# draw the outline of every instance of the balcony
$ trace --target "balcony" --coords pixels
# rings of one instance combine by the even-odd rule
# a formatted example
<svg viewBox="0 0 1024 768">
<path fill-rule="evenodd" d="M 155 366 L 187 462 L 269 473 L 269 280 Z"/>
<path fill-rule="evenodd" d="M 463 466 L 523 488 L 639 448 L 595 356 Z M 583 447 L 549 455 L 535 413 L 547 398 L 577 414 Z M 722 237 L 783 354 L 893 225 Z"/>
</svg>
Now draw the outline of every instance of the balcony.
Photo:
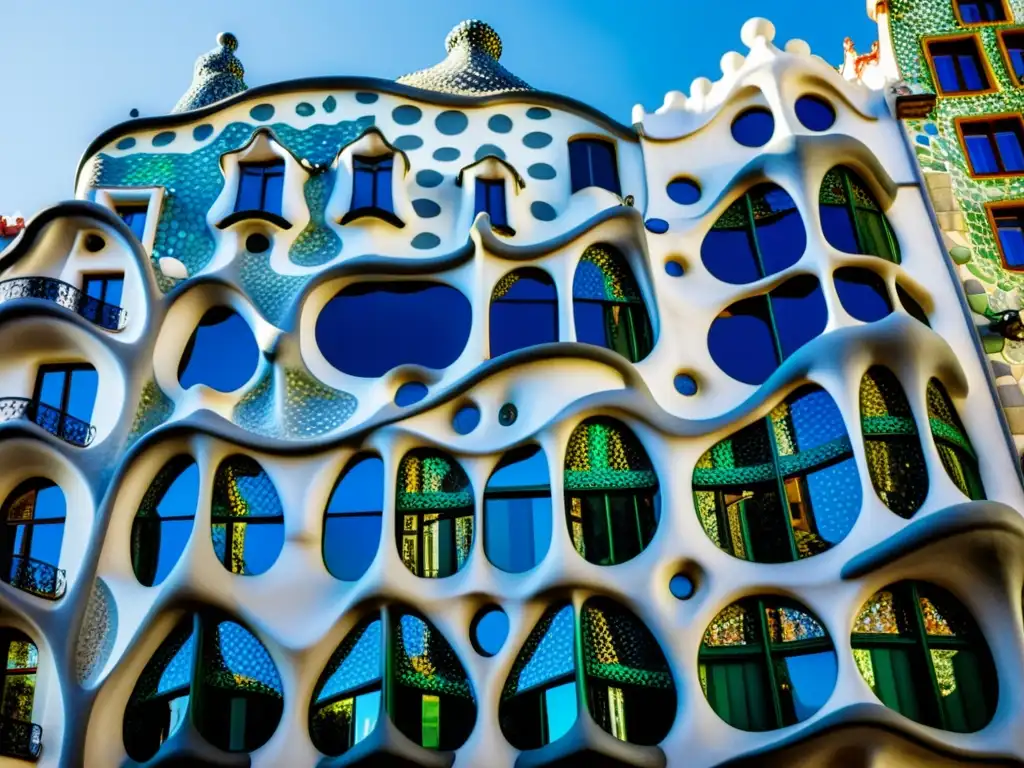
<svg viewBox="0 0 1024 768">
<path fill-rule="evenodd" d="M 13 758 L 35 762 L 39 759 L 41 751 L 42 727 L 33 723 L 0 716 L 0 755 Z"/>
<path fill-rule="evenodd" d="M 56 600 L 64 596 L 66 589 L 66 571 L 49 563 L 31 558 L 18 555 L 11 555 L 10 562 L 7 583 L 21 590 L 45 599 Z"/>
<path fill-rule="evenodd" d="M 100 327 L 115 332 L 122 330 L 127 322 L 127 313 L 121 307 L 107 303 L 89 296 L 74 286 L 57 279 L 45 277 L 24 277 L 0 281 L 0 303 L 23 298 L 30 298 L 47 300 L 78 314 Z"/>
<path fill-rule="evenodd" d="M 87 447 L 92 441 L 95 435 L 95 427 L 56 408 L 27 398 L 0 398 L 0 422 L 24 419 L 32 422 L 72 445 L 79 447 Z"/>
</svg>

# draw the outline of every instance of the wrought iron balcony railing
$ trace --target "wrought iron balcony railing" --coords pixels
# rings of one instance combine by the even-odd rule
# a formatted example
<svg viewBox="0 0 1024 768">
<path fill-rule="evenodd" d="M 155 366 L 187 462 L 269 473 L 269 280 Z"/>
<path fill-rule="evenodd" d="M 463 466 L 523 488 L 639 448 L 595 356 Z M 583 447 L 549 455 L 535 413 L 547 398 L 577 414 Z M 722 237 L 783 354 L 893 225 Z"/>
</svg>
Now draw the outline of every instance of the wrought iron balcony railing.
<svg viewBox="0 0 1024 768">
<path fill-rule="evenodd" d="M 33 422 L 58 437 L 75 446 L 86 447 L 91 443 L 95 435 L 95 427 L 54 407 L 26 398 L 0 398 L 0 422 L 22 419 Z"/>
<path fill-rule="evenodd" d="M 33 723 L 0 716 L 0 755 L 35 762 L 40 757 L 41 751 L 42 727 Z"/>
<path fill-rule="evenodd" d="M 33 298 L 47 300 L 76 313 L 104 329 L 116 332 L 122 330 L 127 322 L 127 314 L 124 309 L 89 296 L 76 287 L 55 278 L 33 276 L 0 281 L 0 303 L 21 298 Z"/>
<path fill-rule="evenodd" d="M 66 589 L 66 571 L 49 563 L 31 558 L 13 554 L 10 558 L 9 572 L 5 575 L 9 576 L 8 583 L 21 590 L 49 600 L 57 600 L 64 596 Z"/>
</svg>

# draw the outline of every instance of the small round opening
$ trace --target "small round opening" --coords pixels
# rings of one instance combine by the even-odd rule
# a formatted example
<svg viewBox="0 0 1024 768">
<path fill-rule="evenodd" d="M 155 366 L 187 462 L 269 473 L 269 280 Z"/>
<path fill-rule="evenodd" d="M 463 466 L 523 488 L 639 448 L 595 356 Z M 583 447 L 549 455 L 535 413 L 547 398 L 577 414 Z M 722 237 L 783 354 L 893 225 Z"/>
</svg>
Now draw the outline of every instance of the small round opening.
<svg viewBox="0 0 1024 768">
<path fill-rule="evenodd" d="M 665 272 L 672 277 L 680 277 L 684 275 L 685 271 L 684 266 L 680 260 L 676 259 L 670 259 L 665 264 Z"/>
<path fill-rule="evenodd" d="M 818 132 L 825 131 L 832 127 L 836 120 L 836 112 L 830 103 L 821 97 L 810 95 L 803 95 L 795 103 L 795 110 L 797 117 L 803 126 L 810 130 Z"/>
<path fill-rule="evenodd" d="M 739 144 L 749 147 L 760 147 L 768 143 L 774 132 L 774 119 L 771 111 L 764 107 L 754 107 L 743 112 L 735 119 L 732 125 L 732 136 Z"/>
<path fill-rule="evenodd" d="M 685 177 L 679 177 L 669 182 L 667 186 L 667 193 L 670 199 L 675 202 L 682 205 L 691 205 L 699 201 L 702 193 L 700 185 L 693 179 Z"/>
<path fill-rule="evenodd" d="M 479 408 L 474 404 L 470 403 L 460 407 L 453 418 L 452 423 L 453 429 L 459 434 L 463 435 L 468 434 L 474 430 L 478 425 L 481 418 L 481 414 Z"/>
<path fill-rule="evenodd" d="M 415 381 L 411 381 L 401 385 L 396 392 L 394 400 L 395 404 L 401 407 L 406 407 L 414 404 L 422 400 L 428 394 L 428 389 L 426 385 L 421 382 Z"/>
<path fill-rule="evenodd" d="M 506 403 L 500 408 L 498 416 L 499 423 L 503 426 L 510 426 L 517 420 L 518 414 L 517 407 L 512 403 Z"/>
<path fill-rule="evenodd" d="M 674 385 L 677 391 L 681 394 L 688 397 L 696 395 L 699 388 L 696 380 L 691 374 L 685 373 L 680 373 L 675 376 L 674 381 Z"/>
<path fill-rule="evenodd" d="M 476 615 L 471 626 L 471 639 L 475 650 L 482 656 L 491 657 L 498 653 L 503 646 L 509 631 L 509 618 L 503 609 L 496 605 L 490 605 L 480 610 Z"/>
<path fill-rule="evenodd" d="M 268 250 L 270 246 L 270 241 L 268 237 L 261 233 L 253 233 L 246 238 L 245 245 L 247 251 L 251 253 L 262 253 Z"/>
<path fill-rule="evenodd" d="M 677 573 L 671 579 L 669 583 L 669 589 L 673 596 L 680 600 L 688 600 L 693 596 L 696 590 L 696 585 L 693 579 L 688 575 L 684 573 Z"/>
<path fill-rule="evenodd" d="M 667 232 L 669 228 L 668 222 L 659 218 L 650 218 L 645 221 L 645 224 L 647 230 L 655 234 L 663 234 Z"/>
<path fill-rule="evenodd" d="M 96 234 L 88 234 L 85 239 L 84 245 L 86 250 L 91 253 L 95 253 L 101 251 L 105 246 L 105 242 L 104 238 Z"/>
</svg>

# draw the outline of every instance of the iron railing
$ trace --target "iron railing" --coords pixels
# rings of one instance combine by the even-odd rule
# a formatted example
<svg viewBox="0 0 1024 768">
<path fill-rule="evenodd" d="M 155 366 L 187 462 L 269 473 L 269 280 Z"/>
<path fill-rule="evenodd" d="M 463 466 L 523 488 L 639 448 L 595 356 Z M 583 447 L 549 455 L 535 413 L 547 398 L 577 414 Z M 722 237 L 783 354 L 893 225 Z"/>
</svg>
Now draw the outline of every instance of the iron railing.
<svg viewBox="0 0 1024 768">
<path fill-rule="evenodd" d="M 64 596 L 66 589 L 66 571 L 49 563 L 20 555 L 11 555 L 7 582 L 20 590 L 51 600 L 57 600 Z"/>
<path fill-rule="evenodd" d="M 5 717 L 0 717 L 0 754 L 9 757 L 35 762 L 40 757 L 41 751 L 42 728 L 37 724 Z"/>
<path fill-rule="evenodd" d="M 28 398 L 0 398 L 0 422 L 24 419 L 34 423 L 56 436 L 75 446 L 86 447 L 91 443 L 95 435 L 95 427 L 56 408 Z"/>
<path fill-rule="evenodd" d="M 33 298 L 47 300 L 76 313 L 104 329 L 116 332 L 122 330 L 127 322 L 127 314 L 124 309 L 89 296 L 76 287 L 60 280 L 47 277 L 33 276 L 0 281 L 0 303 L 21 298 Z"/>
</svg>

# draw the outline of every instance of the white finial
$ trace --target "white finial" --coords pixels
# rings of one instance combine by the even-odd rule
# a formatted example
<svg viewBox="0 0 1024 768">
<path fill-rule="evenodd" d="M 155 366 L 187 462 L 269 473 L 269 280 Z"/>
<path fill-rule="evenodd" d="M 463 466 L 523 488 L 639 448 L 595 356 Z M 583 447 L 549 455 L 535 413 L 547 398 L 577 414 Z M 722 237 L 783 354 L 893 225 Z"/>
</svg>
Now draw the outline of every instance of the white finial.
<svg viewBox="0 0 1024 768">
<path fill-rule="evenodd" d="M 712 87 L 712 83 L 707 77 L 698 77 L 692 81 L 690 91 L 690 99 L 702 103 L 705 96 L 709 94 Z"/>
<path fill-rule="evenodd" d="M 744 63 L 745 58 L 741 53 L 730 51 L 723 55 L 720 61 L 720 67 L 723 75 L 728 75 L 732 74 L 740 69 Z"/>
<path fill-rule="evenodd" d="M 743 26 L 741 30 L 741 40 L 748 48 L 753 49 L 756 43 L 760 39 L 764 39 L 767 44 L 771 44 L 775 37 L 776 31 L 774 25 L 769 20 L 759 17 L 755 17 L 748 20 Z"/>
<path fill-rule="evenodd" d="M 809 44 L 805 41 L 801 39 L 792 39 L 787 42 L 785 46 L 786 52 L 798 56 L 807 56 L 811 54 L 811 49 Z"/>
<path fill-rule="evenodd" d="M 659 111 L 667 111 L 675 109 L 684 109 L 688 98 L 681 91 L 673 90 L 666 92 L 662 106 Z"/>
<path fill-rule="evenodd" d="M 633 125 L 642 124 L 646 116 L 646 112 L 644 106 L 638 103 L 633 106 L 631 114 L 631 118 Z"/>
</svg>

